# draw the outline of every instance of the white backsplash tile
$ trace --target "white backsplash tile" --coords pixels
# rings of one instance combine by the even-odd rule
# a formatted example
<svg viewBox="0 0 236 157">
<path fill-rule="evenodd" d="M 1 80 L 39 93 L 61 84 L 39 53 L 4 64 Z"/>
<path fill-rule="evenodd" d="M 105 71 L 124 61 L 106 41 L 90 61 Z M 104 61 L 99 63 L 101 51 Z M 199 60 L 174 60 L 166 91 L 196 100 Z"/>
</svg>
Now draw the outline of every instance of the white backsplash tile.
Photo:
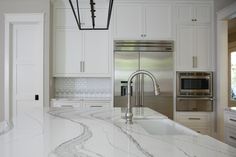
<svg viewBox="0 0 236 157">
<path fill-rule="evenodd" d="M 111 83 L 111 79 L 109 78 L 55 78 L 55 97 L 58 98 L 72 98 L 76 97 L 81 98 L 89 98 L 87 97 L 96 98 L 110 98 L 112 94 Z"/>
</svg>

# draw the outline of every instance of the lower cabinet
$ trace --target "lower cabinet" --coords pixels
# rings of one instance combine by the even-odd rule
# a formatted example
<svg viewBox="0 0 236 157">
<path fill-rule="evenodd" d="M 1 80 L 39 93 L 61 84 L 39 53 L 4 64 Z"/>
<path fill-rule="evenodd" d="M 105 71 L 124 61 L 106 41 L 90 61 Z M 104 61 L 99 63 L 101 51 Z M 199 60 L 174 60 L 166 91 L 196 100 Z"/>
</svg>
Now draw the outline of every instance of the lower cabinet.
<svg viewBox="0 0 236 157">
<path fill-rule="evenodd" d="M 199 133 L 212 136 L 211 135 L 212 133 L 213 122 L 212 124 L 212 113 L 210 112 L 176 112 L 175 117 L 175 121 L 185 126 L 194 130 Z"/>
<path fill-rule="evenodd" d="M 226 143 L 232 146 L 236 147 L 236 112 L 234 111 L 225 111 L 224 114 L 224 139 L 225 143 Z"/>
<path fill-rule="evenodd" d="M 112 106 L 111 103 L 111 101 L 107 100 L 85 100 L 81 99 L 77 100 L 61 99 L 52 99 L 51 102 L 51 107 L 75 107 L 88 108 L 86 107 L 95 108 L 104 107 L 108 107 Z"/>
</svg>

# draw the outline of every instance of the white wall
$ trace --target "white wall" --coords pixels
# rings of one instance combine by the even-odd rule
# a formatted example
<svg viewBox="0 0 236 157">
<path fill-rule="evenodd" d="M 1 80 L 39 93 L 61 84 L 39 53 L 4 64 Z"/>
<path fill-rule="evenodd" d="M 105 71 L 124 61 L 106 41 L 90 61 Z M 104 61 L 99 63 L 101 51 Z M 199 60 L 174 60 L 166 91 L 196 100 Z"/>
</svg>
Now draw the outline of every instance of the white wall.
<svg viewBox="0 0 236 157">
<path fill-rule="evenodd" d="M 3 102 L 4 94 L 3 90 L 4 80 L 4 13 L 45 13 L 45 43 L 44 41 L 45 46 L 44 63 L 44 92 L 44 96 L 45 100 L 44 105 L 48 105 L 49 99 L 49 51 L 49 43 L 49 33 L 50 7 L 50 0 L 0 0 L 0 123 L 3 119 L 4 114 L 3 112 L 4 108 L 3 107 Z"/>
</svg>

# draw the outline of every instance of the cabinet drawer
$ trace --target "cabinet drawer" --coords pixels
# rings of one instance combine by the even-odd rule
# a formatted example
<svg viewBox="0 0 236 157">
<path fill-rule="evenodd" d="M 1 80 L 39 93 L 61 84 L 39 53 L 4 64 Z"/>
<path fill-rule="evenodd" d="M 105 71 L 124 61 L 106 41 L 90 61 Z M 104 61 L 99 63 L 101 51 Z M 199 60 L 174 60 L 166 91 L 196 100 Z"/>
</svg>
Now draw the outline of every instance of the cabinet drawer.
<svg viewBox="0 0 236 157">
<path fill-rule="evenodd" d="M 225 143 L 226 143 L 232 146 L 236 147 L 236 131 L 235 130 L 231 128 L 225 127 L 224 134 Z"/>
<path fill-rule="evenodd" d="M 107 107 L 111 106 L 110 103 L 111 102 L 84 102 L 84 107 L 97 108 Z"/>
<path fill-rule="evenodd" d="M 82 105 L 81 101 L 70 101 L 58 100 L 58 101 L 56 100 L 52 100 L 51 103 L 51 107 L 82 107 Z"/>
<path fill-rule="evenodd" d="M 176 121 L 180 123 L 190 127 L 191 126 L 209 126 L 210 124 L 210 115 L 206 114 L 178 114 L 176 118 Z"/>
<path fill-rule="evenodd" d="M 225 112 L 224 121 L 226 126 L 233 127 L 231 126 L 236 127 L 236 113 L 235 115 L 233 114 L 232 114 Z"/>
<path fill-rule="evenodd" d="M 208 127 L 190 127 L 191 129 L 201 134 L 207 135 L 211 135 L 211 129 Z"/>
</svg>

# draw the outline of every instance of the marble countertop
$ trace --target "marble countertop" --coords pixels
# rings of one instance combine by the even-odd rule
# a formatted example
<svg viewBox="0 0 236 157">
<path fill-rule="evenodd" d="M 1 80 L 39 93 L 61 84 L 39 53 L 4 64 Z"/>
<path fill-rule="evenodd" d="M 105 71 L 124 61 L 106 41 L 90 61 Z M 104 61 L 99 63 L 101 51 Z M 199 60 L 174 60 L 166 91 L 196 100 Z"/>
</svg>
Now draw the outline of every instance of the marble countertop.
<svg viewBox="0 0 236 157">
<path fill-rule="evenodd" d="M 122 117 L 124 110 L 120 108 L 67 108 L 65 109 L 53 109 L 43 114 L 44 122 L 40 121 L 36 118 L 36 114 L 25 115 L 19 123 L 23 122 L 24 126 L 20 125 L 16 125 L 9 133 L 0 136 L 0 156 L 3 157 L 89 157 L 236 157 L 236 149 L 230 146 L 208 136 L 199 134 L 172 121 L 160 114 L 149 109 L 135 109 L 134 125 L 127 125 Z"/>
<path fill-rule="evenodd" d="M 236 107 L 227 107 L 229 108 L 225 108 L 225 111 L 229 112 L 236 113 Z"/>
</svg>

